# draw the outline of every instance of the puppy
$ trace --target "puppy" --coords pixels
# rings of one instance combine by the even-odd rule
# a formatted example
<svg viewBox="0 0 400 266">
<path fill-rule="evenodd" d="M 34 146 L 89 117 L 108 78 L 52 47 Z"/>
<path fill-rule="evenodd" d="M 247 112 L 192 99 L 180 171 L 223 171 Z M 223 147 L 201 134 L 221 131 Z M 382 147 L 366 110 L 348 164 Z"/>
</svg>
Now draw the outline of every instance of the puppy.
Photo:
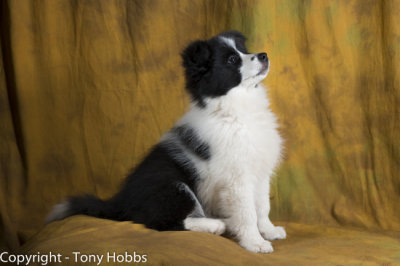
<svg viewBox="0 0 400 266">
<path fill-rule="evenodd" d="M 132 221 L 157 230 L 188 230 L 212 233 L 219 235 L 226 231 L 235 237 L 240 245 L 249 251 L 267 253 L 274 251 L 269 240 L 286 238 L 285 230 L 281 227 L 273 225 L 269 219 L 270 204 L 269 200 L 270 180 L 281 158 L 282 140 L 277 130 L 278 124 L 274 114 L 270 111 L 265 89 L 260 82 L 267 76 L 269 69 L 269 61 L 266 53 L 249 53 L 245 46 L 245 37 L 237 31 L 228 31 L 220 34 L 208 40 L 199 40 L 192 43 L 182 52 L 186 81 L 186 88 L 192 98 L 190 109 L 176 124 L 172 129 L 166 132 L 146 157 L 126 179 L 120 191 L 109 200 L 102 200 L 93 196 L 73 197 L 62 203 L 56 205 L 48 217 L 47 222 L 63 219 L 72 215 L 82 214 L 120 221 Z"/>
</svg>

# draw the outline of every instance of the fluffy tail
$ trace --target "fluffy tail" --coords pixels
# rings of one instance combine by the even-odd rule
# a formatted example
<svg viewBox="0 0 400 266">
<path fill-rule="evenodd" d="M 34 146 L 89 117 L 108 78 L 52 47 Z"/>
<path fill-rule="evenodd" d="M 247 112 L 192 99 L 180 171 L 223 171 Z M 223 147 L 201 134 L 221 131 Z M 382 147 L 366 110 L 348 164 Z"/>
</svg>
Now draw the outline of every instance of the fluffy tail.
<svg viewBox="0 0 400 266">
<path fill-rule="evenodd" d="M 112 210 L 109 205 L 109 202 L 102 200 L 90 195 L 87 195 L 82 197 L 72 197 L 65 201 L 54 206 L 53 209 L 47 217 L 46 219 L 46 223 L 50 223 L 50 222 L 63 219 L 73 215 L 83 214 L 100 218 L 104 218 L 113 219 Z"/>
</svg>

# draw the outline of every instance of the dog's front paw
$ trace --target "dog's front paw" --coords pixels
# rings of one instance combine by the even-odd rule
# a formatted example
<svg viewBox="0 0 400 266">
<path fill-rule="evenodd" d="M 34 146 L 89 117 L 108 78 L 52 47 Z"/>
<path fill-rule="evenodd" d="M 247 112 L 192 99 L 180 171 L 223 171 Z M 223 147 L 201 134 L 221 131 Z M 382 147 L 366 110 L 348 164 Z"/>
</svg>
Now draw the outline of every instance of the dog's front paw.
<svg viewBox="0 0 400 266">
<path fill-rule="evenodd" d="M 269 253 L 273 252 L 273 248 L 270 242 L 265 240 L 261 240 L 256 242 L 246 241 L 240 241 L 239 244 L 241 246 L 247 250 L 252 252 L 261 253 Z"/>
<path fill-rule="evenodd" d="M 285 239 L 286 237 L 286 232 L 284 228 L 280 226 L 273 226 L 273 227 L 266 229 L 265 229 L 261 231 L 261 235 L 266 239 L 268 240 L 272 240 Z"/>
</svg>

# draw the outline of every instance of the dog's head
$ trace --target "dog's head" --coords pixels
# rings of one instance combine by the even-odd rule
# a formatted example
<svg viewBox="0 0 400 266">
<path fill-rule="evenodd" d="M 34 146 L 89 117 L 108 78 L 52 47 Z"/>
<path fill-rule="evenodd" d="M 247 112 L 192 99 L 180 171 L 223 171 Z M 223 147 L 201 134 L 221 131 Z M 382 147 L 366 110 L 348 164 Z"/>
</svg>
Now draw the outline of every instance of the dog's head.
<svg viewBox="0 0 400 266">
<path fill-rule="evenodd" d="M 192 97 L 200 106 L 205 106 L 205 98 L 213 98 L 225 95 L 232 89 L 236 87 L 254 87 L 267 76 L 269 68 L 269 61 L 266 53 L 257 53 L 253 54 L 248 52 L 245 46 L 245 42 L 246 38 L 239 32 L 235 31 L 228 31 L 220 34 L 208 40 L 201 40 L 193 42 L 183 51 L 182 55 L 186 78 L 186 87 Z"/>
</svg>

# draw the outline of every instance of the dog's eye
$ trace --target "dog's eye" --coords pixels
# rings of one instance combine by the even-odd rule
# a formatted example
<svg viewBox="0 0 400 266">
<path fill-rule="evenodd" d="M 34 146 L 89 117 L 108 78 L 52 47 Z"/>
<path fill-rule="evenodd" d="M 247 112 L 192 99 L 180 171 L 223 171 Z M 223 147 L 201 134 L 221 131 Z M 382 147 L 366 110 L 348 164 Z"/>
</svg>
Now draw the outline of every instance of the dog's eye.
<svg viewBox="0 0 400 266">
<path fill-rule="evenodd" d="M 235 64 L 238 60 L 239 59 L 237 55 L 233 55 L 229 56 L 227 63 L 230 64 Z"/>
</svg>

